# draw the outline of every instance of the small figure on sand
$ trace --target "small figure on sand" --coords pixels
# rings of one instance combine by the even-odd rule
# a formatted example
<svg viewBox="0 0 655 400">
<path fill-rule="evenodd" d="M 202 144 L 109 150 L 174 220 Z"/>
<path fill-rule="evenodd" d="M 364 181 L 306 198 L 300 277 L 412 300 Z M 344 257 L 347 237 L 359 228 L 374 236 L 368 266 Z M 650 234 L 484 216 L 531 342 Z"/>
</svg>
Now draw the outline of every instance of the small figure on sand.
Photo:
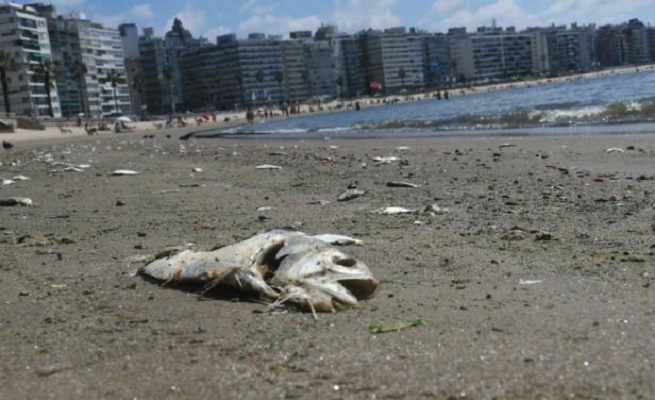
<svg viewBox="0 0 655 400">
<path fill-rule="evenodd" d="M 255 116 L 254 112 L 253 112 L 252 108 L 249 107 L 246 113 L 246 118 L 248 123 L 251 124 L 254 122 Z"/>
</svg>

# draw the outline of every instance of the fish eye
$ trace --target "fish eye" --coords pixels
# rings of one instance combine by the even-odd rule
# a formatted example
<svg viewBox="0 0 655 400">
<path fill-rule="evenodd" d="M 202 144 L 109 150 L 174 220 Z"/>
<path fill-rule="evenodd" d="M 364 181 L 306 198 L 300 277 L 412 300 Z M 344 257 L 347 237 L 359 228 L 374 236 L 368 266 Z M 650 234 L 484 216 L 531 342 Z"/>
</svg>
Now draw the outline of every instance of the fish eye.
<svg viewBox="0 0 655 400">
<path fill-rule="evenodd" d="M 347 256 L 334 256 L 333 258 L 333 262 L 337 265 L 343 266 L 346 267 L 353 267 L 357 264 L 357 260 L 353 257 Z"/>
</svg>

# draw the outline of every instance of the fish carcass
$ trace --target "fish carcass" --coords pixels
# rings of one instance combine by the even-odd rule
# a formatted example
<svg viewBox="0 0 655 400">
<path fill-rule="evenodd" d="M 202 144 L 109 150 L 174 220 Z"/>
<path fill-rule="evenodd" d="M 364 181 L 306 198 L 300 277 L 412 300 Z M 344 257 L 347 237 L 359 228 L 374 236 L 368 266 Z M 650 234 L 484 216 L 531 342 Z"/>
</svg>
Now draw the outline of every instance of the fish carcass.
<svg viewBox="0 0 655 400">
<path fill-rule="evenodd" d="M 256 235 L 241 242 L 212 251 L 197 251 L 186 249 L 170 254 L 163 253 L 156 259 L 140 269 L 140 273 L 164 281 L 171 281 L 205 283 L 208 289 L 227 287 L 257 297 L 274 305 L 289 303 L 314 312 L 329 312 L 354 307 L 358 301 L 372 296 L 378 283 L 364 263 L 332 246 L 346 242 L 358 243 L 353 239 L 338 235 L 321 235 L 313 236 L 297 231 L 271 230 Z"/>
</svg>

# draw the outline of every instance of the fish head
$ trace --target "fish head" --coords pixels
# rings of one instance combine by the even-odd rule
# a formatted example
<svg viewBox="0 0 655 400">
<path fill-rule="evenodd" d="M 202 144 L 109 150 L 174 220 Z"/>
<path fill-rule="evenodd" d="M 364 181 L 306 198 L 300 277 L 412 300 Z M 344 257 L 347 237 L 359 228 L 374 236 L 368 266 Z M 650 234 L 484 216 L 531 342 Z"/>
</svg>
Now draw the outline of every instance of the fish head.
<svg viewBox="0 0 655 400">
<path fill-rule="evenodd" d="M 295 296 L 296 302 L 305 308 L 312 308 L 320 312 L 329 312 L 355 307 L 358 301 L 372 296 L 378 284 L 366 265 L 354 257 L 328 245 L 312 241 L 304 244 L 291 243 L 279 252 L 280 265 L 273 277 L 271 283 L 276 286 L 284 288 L 286 292 Z"/>
</svg>

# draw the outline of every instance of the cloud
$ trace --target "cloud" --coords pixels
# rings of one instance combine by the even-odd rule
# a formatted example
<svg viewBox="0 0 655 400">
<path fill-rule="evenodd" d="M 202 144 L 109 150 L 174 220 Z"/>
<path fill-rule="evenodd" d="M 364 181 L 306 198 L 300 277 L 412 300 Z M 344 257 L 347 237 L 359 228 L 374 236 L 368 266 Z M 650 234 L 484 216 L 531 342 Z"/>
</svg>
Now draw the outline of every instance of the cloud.
<svg viewBox="0 0 655 400">
<path fill-rule="evenodd" d="M 540 14 L 543 20 L 559 23 L 567 23 L 572 22 L 605 24 L 606 23 L 615 23 L 619 21 L 625 21 L 638 15 L 639 9 L 646 7 L 654 3 L 649 0 L 623 0 L 619 2 L 611 0 L 556 0 Z"/>
<path fill-rule="evenodd" d="M 216 37 L 222 35 L 230 33 L 232 33 L 232 31 L 228 28 L 221 26 L 217 27 L 215 27 L 210 29 L 205 32 L 202 36 L 206 38 L 211 42 L 209 43 L 215 43 L 215 41 Z"/>
<path fill-rule="evenodd" d="M 341 31 L 352 33 L 364 29 L 370 28 L 379 29 L 402 25 L 400 18 L 394 14 L 393 9 L 398 0 L 337 0 L 336 5 L 336 10 L 334 14 L 334 19 Z"/>
<path fill-rule="evenodd" d="M 449 12 L 456 9 L 460 8 L 466 4 L 467 0 L 438 0 L 433 4 L 432 9 L 433 11 L 438 14 Z"/>
<path fill-rule="evenodd" d="M 153 19 L 154 15 L 151 3 L 147 3 L 143 4 L 134 5 L 131 9 L 131 15 L 137 18 L 142 19 Z"/>
<path fill-rule="evenodd" d="M 94 14 L 91 19 L 92 21 L 97 22 L 101 24 L 106 28 L 112 28 L 117 29 L 120 24 L 126 22 L 125 14 L 106 15 L 98 14 Z"/>
<path fill-rule="evenodd" d="M 249 33 L 258 32 L 287 35 L 291 31 L 309 30 L 314 31 L 321 25 L 321 19 L 316 16 L 311 16 L 295 19 L 288 16 L 260 15 L 255 15 L 240 23 L 237 30 L 240 34 L 246 35 Z"/>
<path fill-rule="evenodd" d="M 480 7 L 472 11 L 469 9 L 461 9 L 455 12 L 451 15 L 439 21 L 433 26 L 433 30 L 443 32 L 454 27 L 465 27 L 472 31 L 481 26 L 489 26 L 495 21 L 498 26 L 515 26 L 520 29 L 529 26 L 535 26 L 540 25 L 540 21 L 538 17 L 525 11 L 517 4 L 516 0 L 497 0 L 495 3 Z"/>
<path fill-rule="evenodd" d="M 48 2 L 56 6 L 66 7 L 70 7 L 79 6 L 85 3 L 85 0 L 52 0 Z"/>
<path fill-rule="evenodd" d="M 239 9 L 240 12 L 255 15 L 269 15 L 274 13 L 276 6 L 274 5 L 263 5 L 257 0 L 247 0 Z"/>
</svg>

